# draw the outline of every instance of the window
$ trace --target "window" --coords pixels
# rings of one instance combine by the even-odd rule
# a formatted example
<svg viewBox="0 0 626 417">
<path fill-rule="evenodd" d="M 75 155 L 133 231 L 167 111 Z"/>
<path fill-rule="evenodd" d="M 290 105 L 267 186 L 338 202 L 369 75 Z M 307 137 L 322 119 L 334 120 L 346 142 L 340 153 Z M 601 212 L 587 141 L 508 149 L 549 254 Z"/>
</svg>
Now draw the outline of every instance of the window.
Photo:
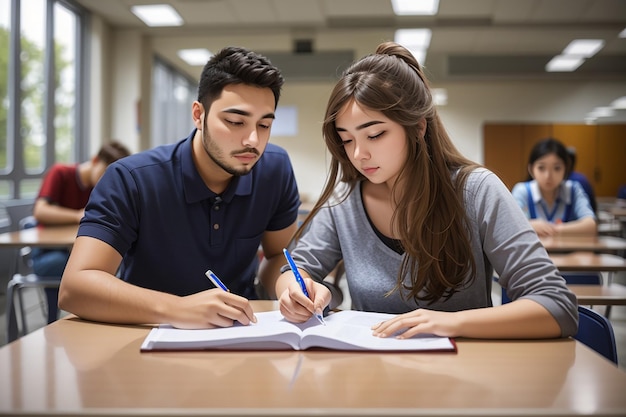
<svg viewBox="0 0 626 417">
<path fill-rule="evenodd" d="M 83 12 L 68 0 L 0 0 L 0 199 L 23 198 L 35 198 L 41 179 L 48 168 L 55 162 L 73 163 L 87 157 L 79 139 L 86 126 L 79 124 L 82 99 L 80 87 L 85 74 L 82 56 L 81 43 L 84 21 Z"/>
<path fill-rule="evenodd" d="M 11 27 L 10 17 L 11 17 L 9 0 L 0 0 L 0 176 L 6 173 L 10 170 L 8 155 L 10 151 L 9 147 L 8 136 L 8 116 L 10 105 L 10 98 L 8 93 L 9 77 L 9 51 Z M 8 196 L 11 192 L 11 186 L 10 182 L 0 178 L 0 196 Z"/>
<path fill-rule="evenodd" d="M 151 147 L 175 142 L 189 135 L 193 127 L 191 112 L 192 103 L 197 97 L 197 85 L 183 74 L 159 59 L 155 59 L 153 67 L 151 122 Z"/>
</svg>

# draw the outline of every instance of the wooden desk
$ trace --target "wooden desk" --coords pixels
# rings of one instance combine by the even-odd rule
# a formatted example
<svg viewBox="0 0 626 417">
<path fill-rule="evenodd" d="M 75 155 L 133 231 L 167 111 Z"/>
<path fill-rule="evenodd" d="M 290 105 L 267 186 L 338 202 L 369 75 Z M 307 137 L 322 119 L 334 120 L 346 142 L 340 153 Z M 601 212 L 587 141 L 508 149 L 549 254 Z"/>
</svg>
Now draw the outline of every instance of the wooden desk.
<svg viewBox="0 0 626 417">
<path fill-rule="evenodd" d="M 0 248 L 4 247 L 9 248 L 18 248 L 26 246 L 37 247 L 57 247 L 68 248 L 73 245 L 78 229 L 78 225 L 69 225 L 65 226 L 50 226 L 41 228 L 37 227 L 18 231 L 8 232 L 0 234 Z"/>
<path fill-rule="evenodd" d="M 608 211 L 616 217 L 619 218 L 626 218 L 626 207 L 622 206 L 615 205 L 615 206 L 610 207 Z"/>
<path fill-rule="evenodd" d="M 346 416 L 433 416 L 541 416 L 595 415 L 626 416 L 626 373 L 584 345 L 572 339 L 529 341 L 503 341 L 457 340 L 458 353 L 384 353 L 317 351 L 230 352 L 226 351 L 140 353 L 139 347 L 151 327 L 97 324 L 70 317 L 40 329 L 0 349 L 0 413 L 15 416 L 42 414 L 106 416 L 132 415 L 153 416 L 181 415 Z"/>
<path fill-rule="evenodd" d="M 38 227 L 4 233 L 0 234 L 0 248 L 17 249 L 27 246 L 34 247 L 59 248 L 72 248 L 78 231 L 78 224 L 74 225 Z M 10 309 L 7 302 L 7 330 L 7 341 L 14 341 L 18 336 L 18 328 L 14 309 Z M 16 272 L 16 262 L 13 262 L 9 270 L 9 277 L 12 278 Z M 19 256 L 16 252 L 15 257 Z"/>
<path fill-rule="evenodd" d="M 626 239 L 610 236 L 555 236 L 551 237 L 543 237 L 539 239 L 548 252 L 562 252 L 585 251 L 612 253 L 626 251 Z"/>
<path fill-rule="evenodd" d="M 579 304 L 584 305 L 603 305 L 607 306 L 618 305 L 626 305 L 626 287 L 619 284 L 612 284 L 608 285 L 568 285 L 568 287 L 576 296 Z"/>
<path fill-rule="evenodd" d="M 562 271 L 584 271 L 609 272 L 626 271 L 626 259 L 612 254 L 598 254 L 591 252 L 578 251 L 569 253 L 550 253 L 549 256 L 557 268 Z"/>
</svg>

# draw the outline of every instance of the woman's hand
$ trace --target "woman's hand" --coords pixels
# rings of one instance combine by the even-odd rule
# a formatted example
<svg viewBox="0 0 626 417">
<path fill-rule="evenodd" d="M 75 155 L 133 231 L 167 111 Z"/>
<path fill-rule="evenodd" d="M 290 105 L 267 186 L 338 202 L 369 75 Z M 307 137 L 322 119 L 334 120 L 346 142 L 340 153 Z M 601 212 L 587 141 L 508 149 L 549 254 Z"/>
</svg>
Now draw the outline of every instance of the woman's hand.
<svg viewBox="0 0 626 417">
<path fill-rule="evenodd" d="M 377 324 L 372 327 L 373 335 L 379 337 L 389 337 L 394 336 L 400 339 L 409 338 L 419 334 L 432 334 L 444 337 L 456 337 L 460 335 L 460 321 L 457 312 L 445 312 L 429 310 L 420 308 L 411 312 L 399 315 L 392 319 Z"/>
<path fill-rule="evenodd" d="M 321 315 L 323 310 L 331 302 L 331 293 L 329 289 L 322 284 L 316 282 L 310 278 L 304 278 L 307 290 L 309 294 L 310 298 L 305 295 L 298 283 L 294 279 L 279 296 L 279 304 L 282 315 L 290 322 L 301 323 L 307 321 L 314 313 Z"/>
</svg>

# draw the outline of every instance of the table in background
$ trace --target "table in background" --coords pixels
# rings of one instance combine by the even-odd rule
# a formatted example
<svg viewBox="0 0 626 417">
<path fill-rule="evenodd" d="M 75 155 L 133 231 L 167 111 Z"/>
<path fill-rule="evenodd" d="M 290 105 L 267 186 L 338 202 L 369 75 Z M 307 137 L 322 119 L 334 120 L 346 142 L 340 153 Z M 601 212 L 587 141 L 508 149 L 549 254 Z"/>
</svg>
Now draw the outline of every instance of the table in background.
<svg viewBox="0 0 626 417">
<path fill-rule="evenodd" d="M 589 251 L 607 253 L 623 253 L 626 249 L 626 239 L 612 236 L 604 236 L 560 235 L 559 236 L 543 237 L 539 239 L 548 252 L 555 253 L 560 252 Z"/>
<path fill-rule="evenodd" d="M 560 415 L 626 415 L 626 373 L 581 343 L 571 339 L 514 341 L 457 339 L 458 353 L 429 352 L 409 353 L 384 353 L 325 351 L 266 351 L 140 352 L 140 346 L 151 327 L 92 323 L 70 316 L 34 332 L 0 349 L 0 413 L 16 416 L 48 413 L 98 416 L 135 415 L 238 415 L 290 416 L 303 415 L 367 416 L 420 415 L 456 416 L 513 415 L 517 416 Z M 275 303 L 252 302 L 256 311 L 275 308 Z"/>
<path fill-rule="evenodd" d="M 52 247 L 71 248 L 75 240 L 78 229 L 78 225 L 68 225 L 66 226 L 52 226 L 31 228 L 17 231 L 7 232 L 0 234 L 0 248 L 20 248 L 25 246 L 38 247 Z"/>
<path fill-rule="evenodd" d="M 602 305 L 606 306 L 605 315 L 609 317 L 612 305 L 626 305 L 626 287 L 616 284 L 612 284 L 613 278 L 613 273 L 621 271 L 626 271 L 626 259 L 612 254 L 598 254 L 591 252 L 572 252 L 568 253 L 549 253 L 551 259 L 560 271 L 565 272 L 604 272 L 608 273 L 608 278 L 603 284 L 597 285 L 567 285 L 576 296 L 579 304 L 586 305 Z"/>
<path fill-rule="evenodd" d="M 620 256 L 602 253 L 598 254 L 586 251 L 577 251 L 566 253 L 550 253 L 549 256 L 557 268 L 563 272 L 607 272 L 608 276 L 607 283 L 611 283 L 614 272 L 626 271 L 626 259 Z"/>
<path fill-rule="evenodd" d="M 579 304 L 584 305 L 602 305 L 606 306 L 621 305 L 626 305 L 626 287 L 619 284 L 611 284 L 607 285 L 568 285 L 568 287 L 576 296 Z"/>
<path fill-rule="evenodd" d="M 65 225 L 63 226 L 56 226 L 36 227 L 17 231 L 7 232 L 0 234 L 0 248 L 15 249 L 15 258 L 19 256 L 19 249 L 27 246 L 32 247 L 61 248 L 66 248 L 71 249 L 74 243 L 78 229 L 78 225 Z M 8 316 L 7 340 L 12 341 L 17 337 L 18 333 L 15 311 L 7 311 Z M 10 280 L 17 271 L 17 259 L 15 259 L 9 269 L 9 278 Z"/>
<path fill-rule="evenodd" d="M 549 256 L 557 268 L 562 271 L 584 271 L 609 272 L 626 271 L 626 259 L 622 257 L 610 254 L 598 254 L 586 251 L 577 251 L 566 253 L 550 253 Z"/>
</svg>

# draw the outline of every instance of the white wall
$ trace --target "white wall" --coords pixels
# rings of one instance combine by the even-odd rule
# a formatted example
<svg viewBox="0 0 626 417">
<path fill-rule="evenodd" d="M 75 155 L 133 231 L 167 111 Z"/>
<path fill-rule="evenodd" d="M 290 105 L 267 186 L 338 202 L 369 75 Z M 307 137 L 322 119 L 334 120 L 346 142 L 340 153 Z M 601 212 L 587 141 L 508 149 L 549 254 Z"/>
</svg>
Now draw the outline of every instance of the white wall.
<svg viewBox="0 0 626 417">
<path fill-rule="evenodd" d="M 140 137 L 139 126 L 140 118 L 139 109 L 141 94 L 141 88 L 143 77 L 150 77 L 150 72 L 142 74 L 143 40 L 141 33 L 133 30 L 117 30 L 113 35 L 112 52 L 111 56 L 112 62 L 111 72 L 112 76 L 110 89 L 112 93 L 111 102 L 112 109 L 111 120 L 111 138 L 119 140 L 126 144 L 132 152 L 140 151 Z"/>
<path fill-rule="evenodd" d="M 582 123 L 586 114 L 596 106 L 606 105 L 623 94 L 626 89 L 626 82 L 612 81 L 600 82 L 505 82 L 501 81 L 436 83 L 433 79 L 432 87 L 448 89 L 448 105 L 440 108 L 440 115 L 452 139 L 467 157 L 483 163 L 482 140 L 482 127 L 485 122 L 533 122 Z M 142 150 L 140 143 L 150 143 L 145 137 L 140 142 L 136 124 L 137 104 L 140 99 L 147 106 L 150 97 L 141 97 L 141 88 L 149 88 L 150 66 L 146 64 L 151 54 L 179 47 L 182 43 L 188 47 L 204 47 L 216 51 L 225 45 L 240 45 L 254 50 L 273 51 L 290 50 L 291 35 L 281 33 L 261 36 L 228 36 L 205 38 L 187 37 L 143 39 L 138 33 L 131 31 L 114 31 L 111 61 L 112 82 L 109 87 L 111 94 L 110 106 L 111 112 L 110 131 L 114 137 L 130 139 L 131 150 Z M 300 134 L 296 137 L 273 137 L 271 141 L 284 147 L 291 156 L 301 193 L 313 199 L 318 196 L 326 179 L 327 157 L 321 137 L 321 124 L 327 100 L 333 84 L 321 82 L 300 83 L 286 82 L 280 105 L 294 105 L 298 107 Z M 331 34 L 320 34 L 315 43 L 321 50 L 355 48 L 357 57 L 372 52 L 378 43 L 389 38 L 389 33 L 383 31 L 358 33 L 337 31 Z M 149 120 L 141 120 L 144 127 L 149 125 Z"/>
<path fill-rule="evenodd" d="M 91 20 L 91 31 L 92 35 L 90 39 L 89 88 L 88 95 L 90 104 L 88 109 L 89 127 L 88 131 L 89 149 L 90 154 L 99 149 L 104 140 L 110 135 L 110 120 L 111 96 L 108 87 L 110 83 L 109 71 L 110 65 L 109 53 L 110 47 L 109 43 L 110 31 L 109 27 L 105 24 L 101 18 L 94 16 Z"/>
<path fill-rule="evenodd" d="M 613 101 L 626 87 L 626 82 L 588 83 L 502 82 L 463 83 L 456 82 L 434 87 L 445 87 L 448 92 L 448 105 L 439 108 L 439 114 L 452 140 L 463 154 L 478 162 L 483 163 L 482 131 L 485 122 L 529 122 L 582 123 L 584 116 L 592 108 Z M 326 169 L 328 165 L 321 135 L 321 126 L 326 104 L 332 85 L 316 84 L 286 84 L 281 101 L 281 105 L 297 105 L 299 109 L 299 121 L 301 133 L 297 138 L 272 138 L 273 142 L 283 146 L 290 154 L 301 192 L 313 198 L 318 196 L 324 184 Z"/>
</svg>

